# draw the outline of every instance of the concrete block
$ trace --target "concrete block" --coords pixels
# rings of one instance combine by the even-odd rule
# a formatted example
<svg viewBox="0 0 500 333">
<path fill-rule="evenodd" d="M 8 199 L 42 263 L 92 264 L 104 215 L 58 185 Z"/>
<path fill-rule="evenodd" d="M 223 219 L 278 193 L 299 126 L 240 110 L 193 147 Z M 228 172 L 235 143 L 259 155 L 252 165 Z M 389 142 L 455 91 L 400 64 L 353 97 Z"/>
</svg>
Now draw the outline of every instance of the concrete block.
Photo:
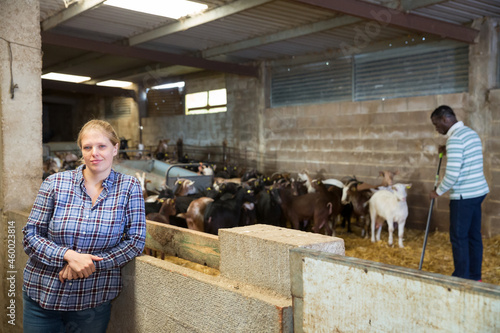
<svg viewBox="0 0 500 333">
<path fill-rule="evenodd" d="M 428 96 L 424 96 L 410 97 L 407 99 L 408 103 L 407 110 L 410 111 L 418 111 L 429 112 L 429 116 L 430 118 L 430 113 L 438 106 L 437 101 L 436 95 L 430 95 Z"/>
<path fill-rule="evenodd" d="M 359 102 L 341 102 L 340 105 L 340 114 L 345 114 L 349 115 L 353 114 L 357 114 L 361 112 L 361 103 Z"/>
<path fill-rule="evenodd" d="M 296 247 L 303 247 L 344 255 L 345 249 L 343 239 L 313 233 L 259 224 L 251 226 L 219 230 L 219 236 L 221 256 L 220 267 L 221 275 L 229 279 L 246 283 L 259 287 L 272 290 L 282 296 L 291 297 L 289 250 Z"/>
<path fill-rule="evenodd" d="M 454 94 L 437 95 L 437 99 L 438 103 L 437 107 L 441 105 L 447 105 L 451 107 L 453 109 L 460 109 L 464 107 L 466 105 L 467 101 L 467 93 L 458 93 Z M 430 111 L 432 112 L 435 108 Z"/>
<path fill-rule="evenodd" d="M 127 264 L 122 271 L 124 286 L 122 293 L 113 301 L 112 313 L 108 331 L 129 333 L 170 332 L 256 332 L 293 332 L 292 299 L 267 292 L 258 288 L 218 276 L 207 275 L 157 258 L 142 256 Z"/>
<path fill-rule="evenodd" d="M 383 101 L 383 112 L 398 112 L 407 111 L 408 109 L 408 102 L 407 98 L 396 98 L 394 99 L 388 99 Z"/>
<path fill-rule="evenodd" d="M 360 112 L 363 114 L 368 114 L 379 113 L 383 111 L 383 101 L 379 100 L 374 100 L 370 101 L 364 101 L 360 103 Z"/>
</svg>

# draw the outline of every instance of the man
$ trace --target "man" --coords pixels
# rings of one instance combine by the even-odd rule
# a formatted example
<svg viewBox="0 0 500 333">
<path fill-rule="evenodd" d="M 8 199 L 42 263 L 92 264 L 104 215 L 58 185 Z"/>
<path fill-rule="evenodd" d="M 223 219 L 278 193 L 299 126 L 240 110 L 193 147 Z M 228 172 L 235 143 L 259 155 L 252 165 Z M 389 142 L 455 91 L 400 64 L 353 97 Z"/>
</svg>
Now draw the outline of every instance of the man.
<svg viewBox="0 0 500 333">
<path fill-rule="evenodd" d="M 431 199 L 437 198 L 449 190 L 450 194 L 450 239 L 452 246 L 453 257 L 455 270 L 452 275 L 463 278 L 481 281 L 481 271 L 483 248 L 481 233 L 481 204 L 489 190 L 483 171 L 483 158 L 481 141 L 477 133 L 468 127 L 461 121 L 457 121 L 455 114 L 449 106 L 443 105 L 435 109 L 431 116 L 431 121 L 439 133 L 448 136 L 446 147 L 440 147 L 440 152 L 447 153 L 447 165 L 445 175 L 437 189 L 432 191 L 429 195 Z"/>
</svg>

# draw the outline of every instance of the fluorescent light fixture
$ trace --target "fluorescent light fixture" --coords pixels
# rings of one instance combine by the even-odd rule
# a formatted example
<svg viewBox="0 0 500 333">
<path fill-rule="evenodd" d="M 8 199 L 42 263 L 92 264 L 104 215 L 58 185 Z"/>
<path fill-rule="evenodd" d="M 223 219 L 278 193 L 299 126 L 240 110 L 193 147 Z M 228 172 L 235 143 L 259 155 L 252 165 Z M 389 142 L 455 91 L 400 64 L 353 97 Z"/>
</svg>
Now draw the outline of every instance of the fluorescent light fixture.
<svg viewBox="0 0 500 333">
<path fill-rule="evenodd" d="M 121 88 L 126 87 L 132 85 L 132 82 L 116 80 L 106 80 L 108 81 L 103 81 L 95 84 L 99 86 L 116 87 Z"/>
<path fill-rule="evenodd" d="M 171 83 L 155 86 L 150 89 L 167 89 L 178 88 L 182 88 L 185 86 L 185 82 L 184 81 L 180 81 L 180 82 Z"/>
<path fill-rule="evenodd" d="M 68 82 L 79 83 L 90 80 L 91 78 L 92 77 L 83 76 L 73 75 L 58 73 L 51 72 L 43 75 L 40 77 L 43 79 L 53 80 L 60 81 Z"/>
<path fill-rule="evenodd" d="M 108 0 L 103 4 L 118 7 L 129 10 L 176 19 L 186 16 L 198 13 L 208 8 L 207 5 L 185 0 L 112 0 Z"/>
</svg>

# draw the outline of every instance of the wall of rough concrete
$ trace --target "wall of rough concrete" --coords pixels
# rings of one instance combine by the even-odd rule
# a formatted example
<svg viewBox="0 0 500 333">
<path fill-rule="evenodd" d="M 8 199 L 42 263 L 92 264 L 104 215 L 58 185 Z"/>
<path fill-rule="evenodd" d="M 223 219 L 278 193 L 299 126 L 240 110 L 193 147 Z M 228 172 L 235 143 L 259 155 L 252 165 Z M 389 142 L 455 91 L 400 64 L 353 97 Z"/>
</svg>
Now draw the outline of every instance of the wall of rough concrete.
<svg viewBox="0 0 500 333">
<path fill-rule="evenodd" d="M 256 151 L 258 146 L 258 135 L 260 128 L 257 120 L 257 112 L 263 109 L 261 94 L 263 90 L 261 82 L 254 78 L 243 78 L 232 75 L 221 75 L 215 76 L 209 74 L 208 78 L 198 75 L 191 79 L 186 79 L 186 93 L 220 88 L 220 85 L 214 85 L 210 83 L 210 78 L 218 83 L 222 81 L 227 90 L 227 112 L 222 113 L 195 115 L 180 115 L 165 117 L 147 117 L 141 120 L 144 127 L 143 136 L 143 142 L 145 146 L 156 146 L 159 139 L 170 139 L 169 144 L 174 145 L 179 138 L 183 138 L 183 143 L 187 145 L 208 146 L 221 146 L 225 139 L 228 143 L 228 147 L 246 148 Z"/>
<path fill-rule="evenodd" d="M 462 332 L 497 332 L 500 328 L 500 286 L 489 284 L 368 261 L 355 258 L 338 256 L 307 249 L 297 248 L 290 251 L 291 266 L 296 274 L 292 279 L 292 291 L 294 303 L 294 332 Z"/>
<path fill-rule="evenodd" d="M 17 282 L 23 272 L 12 273 L 9 248 L 12 244 L 11 230 L 5 215 L 7 210 L 28 210 L 31 206 L 38 190 L 42 174 L 42 127 L 41 76 L 41 44 L 39 18 L 39 2 L 35 0 L 21 0 L 19 1 L 2 1 L 0 12 L 0 172 L 0 263 L 1 267 L 0 280 L 0 307 L 2 311 L 2 332 L 13 332 L 16 327 L 7 323 L 7 306 L 12 298 L 16 303 L 18 317 L 20 304 L 18 297 L 21 291 L 17 290 L 15 298 L 9 297 L 10 283 L 8 279 L 14 274 Z M 21 242 L 17 236 L 16 242 Z"/>
</svg>

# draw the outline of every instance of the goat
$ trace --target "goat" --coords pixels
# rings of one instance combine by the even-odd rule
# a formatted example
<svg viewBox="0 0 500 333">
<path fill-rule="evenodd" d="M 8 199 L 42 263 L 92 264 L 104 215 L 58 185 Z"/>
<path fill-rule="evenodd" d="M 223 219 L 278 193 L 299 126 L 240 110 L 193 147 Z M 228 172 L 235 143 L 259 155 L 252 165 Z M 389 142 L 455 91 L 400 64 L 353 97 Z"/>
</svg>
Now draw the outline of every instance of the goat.
<svg viewBox="0 0 500 333">
<path fill-rule="evenodd" d="M 369 213 L 366 204 L 371 197 L 373 193 L 370 189 L 366 189 L 359 190 L 361 183 L 356 180 L 351 180 L 343 189 L 342 197 L 341 201 L 343 205 L 347 205 L 352 204 L 352 211 L 354 215 L 365 220 L 365 222 L 362 231 L 362 236 L 368 237 L 368 228 L 369 224 L 368 219 Z"/>
<path fill-rule="evenodd" d="M 197 193 L 195 186 L 194 185 L 194 181 L 192 181 L 188 179 L 178 179 L 176 182 L 176 187 L 174 191 L 174 195 L 177 197 L 180 196 L 186 196 Z"/>
<path fill-rule="evenodd" d="M 398 222 L 398 244 L 400 248 L 404 248 L 403 243 L 404 227 L 408 213 L 408 208 L 406 200 L 407 195 L 406 188 L 410 188 L 412 184 L 396 184 L 391 186 L 392 191 L 386 190 L 380 190 L 374 193 L 368 202 L 371 222 L 371 242 L 379 241 L 382 227 L 377 225 L 377 218 L 382 218 L 387 221 L 388 225 L 389 238 L 388 243 L 391 247 L 393 240 L 394 223 Z M 375 238 L 375 231 L 377 228 L 377 234 Z"/>
<path fill-rule="evenodd" d="M 319 193 L 310 193 L 300 196 L 293 196 L 290 189 L 278 188 L 271 191 L 272 194 L 280 205 L 283 213 L 294 229 L 300 229 L 300 222 L 306 222 L 314 219 L 313 232 L 319 233 L 322 228 L 325 228 L 325 230 L 328 235 L 332 235 L 332 231 L 328 223 L 330 216 L 334 213 L 332 208 L 333 204 L 323 195 Z"/>
<path fill-rule="evenodd" d="M 165 199 L 158 213 L 150 213 L 146 215 L 146 219 L 149 220 L 164 223 L 166 224 L 170 224 L 170 216 L 176 216 L 175 199 Z"/>
<path fill-rule="evenodd" d="M 187 227 L 190 229 L 203 232 L 204 230 L 204 216 L 205 210 L 208 204 L 214 201 L 214 199 L 207 197 L 202 197 L 192 201 L 189 205 L 186 213 L 181 213 L 176 216 L 186 219 Z"/>
<path fill-rule="evenodd" d="M 320 180 L 313 180 L 311 184 L 317 193 L 323 196 L 327 200 L 329 209 L 329 214 L 332 218 L 332 235 L 335 236 L 335 229 L 336 217 L 341 213 L 342 209 L 341 199 L 342 195 L 342 189 L 336 186 L 331 186 L 328 190 L 325 184 Z"/>
</svg>

